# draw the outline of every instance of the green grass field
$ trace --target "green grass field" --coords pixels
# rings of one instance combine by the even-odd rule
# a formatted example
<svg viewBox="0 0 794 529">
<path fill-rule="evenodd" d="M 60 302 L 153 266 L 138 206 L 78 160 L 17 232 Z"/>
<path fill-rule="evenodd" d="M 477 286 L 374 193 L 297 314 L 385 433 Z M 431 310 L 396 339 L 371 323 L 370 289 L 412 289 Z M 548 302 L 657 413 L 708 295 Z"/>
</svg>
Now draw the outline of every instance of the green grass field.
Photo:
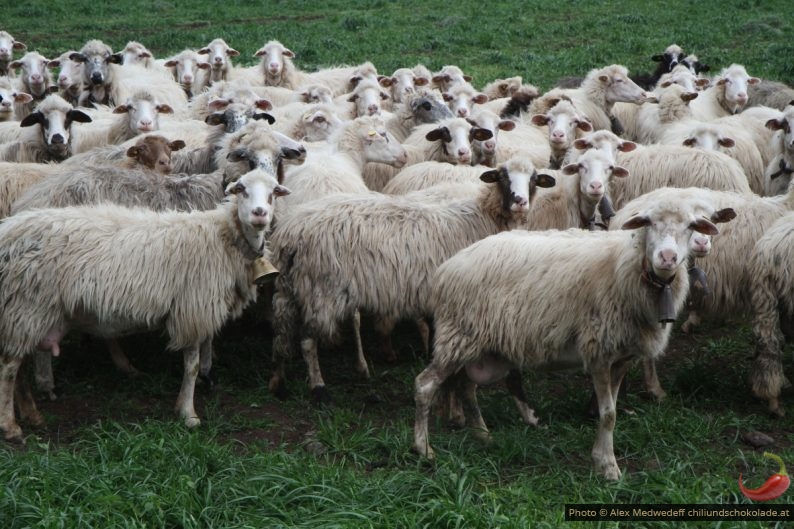
<svg viewBox="0 0 794 529">
<path fill-rule="evenodd" d="M 40 404 L 48 423 L 39 431 L 25 426 L 27 445 L 0 447 L 0 528 L 213 528 L 347 527 L 432 528 L 785 527 L 775 522 L 565 522 L 565 503 L 749 503 L 736 487 L 739 472 L 753 488 L 778 469 L 744 440 L 749 432 L 763 431 L 775 441 L 769 448 L 794 467 L 794 422 L 767 416 L 765 403 L 751 398 L 745 377 L 755 345 L 745 321 L 709 322 L 692 337 L 676 333 L 659 373 L 670 398 L 659 404 L 642 395 L 639 372 L 631 372 L 629 395 L 620 401 L 614 448 L 624 477 L 611 484 L 593 473 L 590 453 L 597 425 L 583 414 L 590 392 L 587 376 L 576 373 L 526 373 L 525 386 L 544 428 L 534 429 L 521 423 L 509 396 L 499 388 L 483 391 L 480 401 L 494 440 L 488 447 L 440 421 L 431 422 L 431 439 L 440 457 L 430 464 L 412 454 L 413 378 L 425 365 L 412 325 L 398 328 L 399 361 L 392 365 L 376 357 L 374 338 L 367 333 L 364 344 L 374 357 L 375 376 L 364 382 L 353 373 L 350 342 L 320 353 L 325 376 L 336 403 L 332 408 L 316 409 L 307 394 L 303 363 L 297 358 L 291 366 L 290 399 L 281 403 L 267 392 L 271 334 L 260 304 L 225 329 L 217 341 L 219 387 L 198 389 L 197 404 L 203 423 L 199 429 L 187 432 L 172 412 L 181 377 L 180 356 L 166 353 L 159 335 L 132 338 L 122 343 L 144 375 L 131 380 L 113 371 L 101 342 L 71 336 L 57 367 L 61 399 Z M 719 3 L 672 0 L 653 6 L 644 2 L 429 2 L 241 2 L 125 1 L 103 4 L 87 1 L 33 2 L 4 6 L 1 28 L 49 58 L 97 37 L 118 50 L 132 38 L 146 44 L 158 57 L 205 44 L 219 35 L 242 53 L 238 64 L 254 64 L 253 53 L 269 39 L 278 39 L 297 53 L 296 64 L 305 69 L 371 60 L 383 74 L 421 61 L 432 70 L 458 63 L 481 86 L 495 78 L 517 75 L 545 90 L 559 77 L 583 74 L 593 67 L 619 62 L 638 72 L 654 69 L 649 57 L 675 41 L 717 70 L 734 62 L 745 64 L 749 74 L 794 83 L 791 1 L 730 0 Z M 774 503 L 794 503 L 790 490 Z M 782 401 L 794 414 L 791 391 Z M 793 375 L 790 351 L 785 366 L 790 379 Z"/>
</svg>

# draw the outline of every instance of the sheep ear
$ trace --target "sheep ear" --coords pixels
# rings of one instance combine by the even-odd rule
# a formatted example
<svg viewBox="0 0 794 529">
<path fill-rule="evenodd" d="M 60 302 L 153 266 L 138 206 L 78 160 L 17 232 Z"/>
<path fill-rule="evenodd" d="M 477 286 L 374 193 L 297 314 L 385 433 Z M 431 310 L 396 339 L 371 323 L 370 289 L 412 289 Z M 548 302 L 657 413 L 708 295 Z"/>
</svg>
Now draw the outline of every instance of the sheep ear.
<svg viewBox="0 0 794 529">
<path fill-rule="evenodd" d="M 385 92 L 380 92 L 380 98 L 383 100 L 387 100 L 391 97 Z"/>
<path fill-rule="evenodd" d="M 446 92 L 442 94 L 442 97 L 445 102 L 449 102 L 454 100 L 454 97 L 448 93 Z"/>
<path fill-rule="evenodd" d="M 110 63 L 115 64 L 122 64 L 123 62 L 123 55 L 120 53 L 115 53 L 117 54 L 112 54 L 108 57 L 107 61 Z"/>
<path fill-rule="evenodd" d="M 12 47 L 15 50 L 22 50 L 27 49 L 27 46 L 23 43 L 18 41 L 14 41 Z"/>
<path fill-rule="evenodd" d="M 168 144 L 169 148 L 171 151 L 175 151 L 183 149 L 186 145 L 186 143 L 182 140 L 174 140 Z"/>
<path fill-rule="evenodd" d="M 124 104 L 123 105 L 119 105 L 114 108 L 112 112 L 112 113 L 117 114 L 121 114 L 126 113 L 128 112 L 130 108 L 128 105 Z"/>
<path fill-rule="evenodd" d="M 197 62 L 196 64 L 199 69 L 203 69 L 206 70 L 211 68 L 211 66 L 209 63 L 205 62 Z"/>
<path fill-rule="evenodd" d="M 562 173 L 566 175 L 570 175 L 577 174 L 579 171 L 579 164 L 575 163 L 571 164 L 569 164 L 562 168 Z"/>
<path fill-rule="evenodd" d="M 414 82 L 415 86 L 423 86 L 427 85 L 431 81 L 425 77 L 415 77 Z"/>
<path fill-rule="evenodd" d="M 485 141 L 493 137 L 493 132 L 487 129 L 477 127 L 470 130 L 470 137 L 474 140 L 481 141 Z"/>
<path fill-rule="evenodd" d="M 44 118 L 42 112 L 33 112 L 24 118 L 20 123 L 20 127 L 29 127 L 34 125 L 43 123 Z"/>
<path fill-rule="evenodd" d="M 601 82 L 606 83 L 609 79 L 610 78 L 606 75 L 600 75 L 598 78 Z"/>
<path fill-rule="evenodd" d="M 626 169 L 620 166 L 613 166 L 612 171 L 612 176 L 621 178 L 629 176 L 629 171 Z"/>
<path fill-rule="evenodd" d="M 684 93 L 680 96 L 683 101 L 688 102 L 694 100 L 700 95 L 696 92 L 687 92 L 689 93 Z"/>
<path fill-rule="evenodd" d="M 651 221 L 649 217 L 644 215 L 635 215 L 635 216 L 626 221 L 622 226 L 621 229 L 627 230 L 630 229 L 635 229 L 647 226 L 651 224 Z"/>
<path fill-rule="evenodd" d="M 210 52 L 210 50 L 207 46 L 206 48 L 202 48 L 196 52 L 199 54 L 204 55 L 211 53 Z M 262 51 L 261 49 L 260 51 Z M 257 53 L 259 53 L 258 51 Z"/>
<path fill-rule="evenodd" d="M 432 77 L 432 82 L 436 84 L 441 84 L 448 83 L 450 79 L 448 75 L 436 75 Z"/>
<path fill-rule="evenodd" d="M 58 59 L 54 59 L 47 62 L 47 67 L 50 68 L 57 68 L 61 66 L 61 61 Z"/>
<path fill-rule="evenodd" d="M 706 78 L 700 78 L 695 80 L 695 85 L 699 87 L 706 87 L 710 84 L 710 80 Z"/>
<path fill-rule="evenodd" d="M 494 183 L 499 181 L 501 173 L 505 169 L 493 169 L 480 174 L 480 180 L 486 183 Z"/>
<path fill-rule="evenodd" d="M 353 94 L 346 100 L 349 102 L 355 102 L 358 98 L 359 97 L 358 94 Z"/>
<path fill-rule="evenodd" d="M 473 78 L 473 77 L 469 75 L 463 75 L 463 77 L 464 81 L 469 82 L 471 82 Z"/>
<path fill-rule="evenodd" d="M 260 57 L 266 55 L 266 51 L 264 47 L 262 48 L 261 48 L 255 52 L 254 57 Z"/>
<path fill-rule="evenodd" d="M 719 229 L 710 221 L 704 218 L 698 218 L 690 224 L 690 228 L 700 233 L 713 236 L 719 234 Z"/>
<path fill-rule="evenodd" d="M 254 104 L 255 107 L 261 110 L 270 110 L 273 108 L 272 104 L 269 100 L 265 99 L 257 99 Z"/>
<path fill-rule="evenodd" d="M 295 159 L 299 159 L 305 156 L 305 149 L 302 151 L 286 147 L 281 148 L 281 157 L 290 160 Z"/>
<path fill-rule="evenodd" d="M 710 220 L 714 223 L 722 223 L 727 222 L 736 218 L 737 214 L 733 208 L 725 208 L 715 212 L 710 216 Z"/>
<path fill-rule="evenodd" d="M 139 55 L 140 58 L 152 58 L 152 54 L 146 51 L 142 51 Z"/>
<path fill-rule="evenodd" d="M 53 86 L 47 87 L 45 91 L 48 95 L 49 94 L 57 93 L 59 90 L 58 86 L 54 85 Z"/>
<path fill-rule="evenodd" d="M 257 113 L 252 116 L 252 119 L 256 120 L 260 120 L 264 119 L 265 120 L 271 125 L 275 123 L 276 119 L 275 117 L 270 114 L 262 112 L 263 113 Z"/>
<path fill-rule="evenodd" d="M 12 61 L 12 62 L 8 64 L 9 69 L 11 69 L 15 70 L 21 67 L 22 66 L 22 62 L 18 60 L 16 61 Z"/>
<path fill-rule="evenodd" d="M 483 94 L 479 94 L 472 98 L 472 103 L 478 104 L 482 104 L 487 103 L 489 99 L 487 95 Z"/>
<path fill-rule="evenodd" d="M 681 143 L 685 146 L 689 147 L 693 147 L 696 143 L 696 139 L 694 138 L 687 138 Z"/>
<path fill-rule="evenodd" d="M 69 55 L 69 59 L 75 62 L 84 63 L 88 61 L 87 56 L 81 53 L 76 52 Z"/>
<path fill-rule="evenodd" d="M 546 115 L 540 114 L 535 114 L 537 115 L 533 115 L 531 119 L 531 123 L 538 126 L 543 126 L 547 125 L 550 120 Z"/>
<path fill-rule="evenodd" d="M 756 85 L 760 83 L 762 81 L 758 78 L 756 77 L 750 77 L 747 82 L 750 85 Z"/>
<path fill-rule="evenodd" d="M 381 86 L 385 88 L 392 86 L 396 81 L 395 79 L 387 77 L 388 76 L 378 76 L 378 81 Z"/>
<path fill-rule="evenodd" d="M 630 152 L 636 149 L 637 145 L 636 143 L 629 141 L 622 141 L 618 147 L 617 146 L 618 151 L 625 152 Z"/>
<path fill-rule="evenodd" d="M 282 55 L 286 57 L 291 59 L 295 57 L 295 53 L 294 52 L 290 50 L 285 48 L 282 53 Z"/>
<path fill-rule="evenodd" d="M 249 160 L 249 154 L 247 150 L 243 149 L 237 149 L 232 151 L 227 154 L 227 159 L 232 162 L 240 162 Z"/>
<path fill-rule="evenodd" d="M 273 191 L 273 195 L 277 197 L 285 196 L 290 194 L 291 192 L 289 189 L 281 185 L 278 185 L 274 187 Z"/>
<path fill-rule="evenodd" d="M 498 125 L 497 124 L 498 129 L 505 131 L 511 131 L 515 129 L 516 125 L 517 124 L 513 121 L 509 120 L 504 120 L 500 121 Z"/>
<path fill-rule="evenodd" d="M 231 57 L 235 57 L 240 55 L 240 52 L 234 49 L 230 48 L 226 50 L 226 52 L 227 56 Z"/>
<path fill-rule="evenodd" d="M 576 139 L 573 144 L 576 149 L 581 150 L 585 150 L 593 147 L 593 144 L 588 141 L 589 140 L 581 139 Z"/>
<path fill-rule="evenodd" d="M 132 158 L 133 158 L 137 157 L 140 153 L 140 148 L 137 146 L 131 146 L 126 152 L 126 156 Z"/>
<path fill-rule="evenodd" d="M 91 117 L 79 110 L 74 109 L 67 112 L 67 119 L 75 122 L 84 123 L 88 123 L 92 122 Z"/>
<path fill-rule="evenodd" d="M 165 67 L 173 67 L 177 66 L 178 62 L 178 61 L 171 59 L 173 60 L 169 60 L 164 63 L 163 63 Z"/>
<path fill-rule="evenodd" d="M 581 120 L 577 120 L 577 128 L 585 132 L 588 132 L 592 130 L 592 124 L 588 121 L 583 119 Z"/>
<path fill-rule="evenodd" d="M 536 173 L 533 177 L 536 187 L 550 188 L 556 186 L 556 179 L 550 175 L 543 173 Z"/>
<path fill-rule="evenodd" d="M 710 71 L 710 65 L 706 64 L 702 64 L 695 69 L 697 69 L 697 73 L 706 72 Z"/>
<path fill-rule="evenodd" d="M 225 194 L 228 195 L 236 194 L 245 192 L 245 185 L 239 181 L 235 181 L 228 184 L 225 190 Z"/>
<path fill-rule="evenodd" d="M 208 115 L 205 119 L 205 123 L 212 125 L 226 124 L 227 122 L 225 115 L 222 113 L 215 113 Z"/>
<path fill-rule="evenodd" d="M 774 119 L 770 119 L 765 123 L 765 127 L 771 130 L 781 130 L 783 127 L 783 120 Z M 791 102 L 794 103 L 794 101 Z"/>
<path fill-rule="evenodd" d="M 439 127 L 428 132 L 425 137 L 427 141 L 436 141 L 440 140 L 444 142 L 451 142 L 451 136 L 449 131 L 447 127 Z"/>
<path fill-rule="evenodd" d="M 208 102 L 208 108 L 218 111 L 219 110 L 224 110 L 230 103 L 230 101 L 226 99 L 216 99 Z"/>
<path fill-rule="evenodd" d="M 656 54 L 651 57 L 651 60 L 655 62 L 660 62 L 664 60 L 664 55 L 660 54 Z"/>
<path fill-rule="evenodd" d="M 666 80 L 668 81 L 663 81 L 660 85 L 660 87 L 665 88 L 666 88 L 672 85 L 673 84 L 672 81 Z"/>
<path fill-rule="evenodd" d="M 166 114 L 172 114 L 174 113 L 173 109 L 170 105 L 164 104 L 159 104 L 155 107 L 158 112 Z"/>
<path fill-rule="evenodd" d="M 23 92 L 18 92 L 13 95 L 14 101 L 16 103 L 23 104 L 31 102 L 33 98 L 30 94 Z"/>
<path fill-rule="evenodd" d="M 728 137 L 718 138 L 718 144 L 723 147 L 730 148 L 735 146 L 735 141 L 731 138 Z"/>
<path fill-rule="evenodd" d="M 726 83 L 726 79 L 725 78 L 721 78 L 717 80 L 715 84 L 720 86 L 725 84 Z"/>
</svg>

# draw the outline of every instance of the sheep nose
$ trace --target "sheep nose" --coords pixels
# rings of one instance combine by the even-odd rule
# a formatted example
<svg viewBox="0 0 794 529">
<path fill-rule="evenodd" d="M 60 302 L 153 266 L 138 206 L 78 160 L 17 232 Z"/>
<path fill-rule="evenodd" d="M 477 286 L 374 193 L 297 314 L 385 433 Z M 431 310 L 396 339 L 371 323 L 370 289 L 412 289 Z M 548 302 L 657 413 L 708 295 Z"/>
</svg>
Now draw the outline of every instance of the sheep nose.
<svg viewBox="0 0 794 529">
<path fill-rule="evenodd" d="M 279 69 L 279 64 L 277 63 L 270 63 L 269 66 L 269 70 L 273 73 L 277 73 Z"/>
<path fill-rule="evenodd" d="M 187 74 L 183 76 L 183 83 L 188 84 L 192 83 L 193 81 L 193 76 Z"/>
<path fill-rule="evenodd" d="M 496 148 L 496 144 L 494 140 L 489 140 L 484 143 L 484 147 L 488 150 L 493 152 Z"/>
<path fill-rule="evenodd" d="M 223 61 L 222 57 L 218 56 L 214 57 L 214 63 L 217 64 L 221 64 Z"/>
<path fill-rule="evenodd" d="M 31 82 L 38 83 L 39 83 L 43 81 L 43 78 L 41 74 L 35 73 L 37 74 L 32 74 L 30 78 L 31 78 Z"/>
<path fill-rule="evenodd" d="M 590 182 L 589 187 L 590 191 L 595 193 L 597 192 L 601 192 L 603 188 L 603 186 L 602 182 L 596 182 L 598 181 L 594 182 Z"/>
<path fill-rule="evenodd" d="M 91 75 L 91 79 L 92 83 L 96 84 L 100 84 L 103 82 L 103 78 L 102 74 L 97 72 L 98 73 L 94 73 Z"/>
<path fill-rule="evenodd" d="M 149 119 L 143 119 L 139 121 L 139 128 L 142 129 L 149 129 L 153 126 L 153 121 Z"/>
<path fill-rule="evenodd" d="M 0 55 L 7 55 L 9 52 L 10 51 L 6 48 L 0 48 Z"/>
<path fill-rule="evenodd" d="M 513 198 L 513 202 L 518 205 L 520 206 L 524 206 L 528 205 L 528 201 L 527 198 L 519 196 L 514 196 Z"/>
<path fill-rule="evenodd" d="M 667 249 L 660 251 L 660 257 L 663 265 L 667 265 L 669 266 L 677 264 L 677 254 L 675 250 L 670 249 Z"/>
<path fill-rule="evenodd" d="M 252 209 L 252 215 L 261 217 L 265 215 L 265 211 L 264 208 L 260 207 L 259 207 Z"/>
<path fill-rule="evenodd" d="M 459 108 L 457 111 L 458 116 L 461 117 L 466 117 L 468 114 L 468 109 L 464 108 Z"/>
<path fill-rule="evenodd" d="M 378 113 L 379 113 L 379 108 L 377 105 L 373 104 L 368 106 L 367 111 L 369 115 L 374 115 Z"/>
<path fill-rule="evenodd" d="M 675 68 L 678 64 L 678 61 L 674 60 L 670 62 L 670 71 Z"/>
<path fill-rule="evenodd" d="M 551 135 L 553 140 L 554 139 L 556 140 L 560 140 L 564 139 L 565 135 L 564 131 L 556 130 L 554 130 Z"/>
<path fill-rule="evenodd" d="M 64 143 L 64 139 L 62 135 L 60 134 L 55 134 L 51 139 L 51 144 L 62 144 Z"/>
</svg>

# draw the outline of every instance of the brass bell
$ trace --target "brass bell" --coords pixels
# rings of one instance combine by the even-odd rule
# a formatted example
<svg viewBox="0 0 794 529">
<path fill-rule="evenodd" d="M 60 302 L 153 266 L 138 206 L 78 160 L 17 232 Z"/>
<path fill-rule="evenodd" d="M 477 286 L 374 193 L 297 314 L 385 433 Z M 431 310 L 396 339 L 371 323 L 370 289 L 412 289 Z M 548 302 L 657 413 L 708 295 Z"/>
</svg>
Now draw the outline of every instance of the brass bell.
<svg viewBox="0 0 794 529">
<path fill-rule="evenodd" d="M 260 285 L 266 284 L 275 280 L 275 279 L 279 273 L 278 269 L 267 259 L 262 256 L 254 261 L 253 270 L 254 283 Z"/>
</svg>

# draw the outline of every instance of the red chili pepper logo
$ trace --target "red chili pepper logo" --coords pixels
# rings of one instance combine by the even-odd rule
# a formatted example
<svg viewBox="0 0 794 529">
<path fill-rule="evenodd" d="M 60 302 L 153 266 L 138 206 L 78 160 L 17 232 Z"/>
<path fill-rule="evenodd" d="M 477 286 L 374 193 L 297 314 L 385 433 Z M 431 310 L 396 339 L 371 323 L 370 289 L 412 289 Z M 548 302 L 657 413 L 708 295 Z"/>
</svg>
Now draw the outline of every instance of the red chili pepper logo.
<svg viewBox="0 0 794 529">
<path fill-rule="evenodd" d="M 784 463 L 780 457 L 771 453 L 765 452 L 763 456 L 773 459 L 779 463 L 780 467 L 780 471 L 768 478 L 764 484 L 755 489 L 748 489 L 743 486 L 742 481 L 742 476 L 740 473 L 739 482 L 739 488 L 743 495 L 752 500 L 757 501 L 768 501 L 779 497 L 786 491 L 790 483 L 790 479 L 786 471 Z"/>
</svg>

